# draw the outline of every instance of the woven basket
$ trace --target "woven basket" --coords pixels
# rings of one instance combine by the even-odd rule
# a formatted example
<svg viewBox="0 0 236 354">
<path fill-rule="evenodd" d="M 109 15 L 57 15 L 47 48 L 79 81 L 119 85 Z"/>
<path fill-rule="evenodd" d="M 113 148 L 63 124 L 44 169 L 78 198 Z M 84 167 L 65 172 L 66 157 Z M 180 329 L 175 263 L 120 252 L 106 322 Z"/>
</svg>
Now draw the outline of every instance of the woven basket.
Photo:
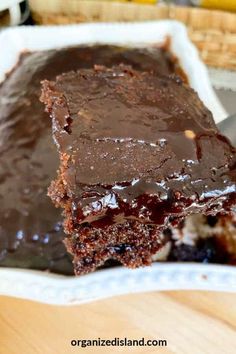
<svg viewBox="0 0 236 354">
<path fill-rule="evenodd" d="M 159 19 L 174 19 L 184 22 L 188 28 L 190 37 L 198 48 L 202 58 L 207 64 L 212 66 L 236 70 L 236 14 L 221 11 L 182 7 L 168 6 L 139 5 L 132 3 L 105 1 L 81 0 L 29 0 L 33 18 L 39 24 L 62 24 L 97 21 L 109 22 L 120 21 L 139 21 Z"/>
</svg>

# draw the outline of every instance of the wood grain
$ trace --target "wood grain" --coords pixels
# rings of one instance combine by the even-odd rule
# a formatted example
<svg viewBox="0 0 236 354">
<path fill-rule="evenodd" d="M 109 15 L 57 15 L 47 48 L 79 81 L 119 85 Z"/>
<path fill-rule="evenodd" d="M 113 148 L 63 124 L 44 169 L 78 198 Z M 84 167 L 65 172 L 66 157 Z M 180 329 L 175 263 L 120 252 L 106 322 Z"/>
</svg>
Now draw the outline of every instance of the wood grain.
<svg viewBox="0 0 236 354">
<path fill-rule="evenodd" d="M 210 354 L 235 354 L 236 340 L 236 295 L 219 293 L 178 291 L 180 292 L 161 292 L 122 296 L 79 306 L 67 307 L 50 306 L 11 298 L 0 297 L 0 354 L 66 354 L 82 352 L 87 353 L 143 353 Z M 76 347 L 71 347 L 70 343 L 71 339 L 94 339 L 98 337 L 105 338 L 121 337 L 155 339 L 167 339 L 168 347 L 135 348 L 111 347 L 89 348 L 83 349 Z"/>
</svg>

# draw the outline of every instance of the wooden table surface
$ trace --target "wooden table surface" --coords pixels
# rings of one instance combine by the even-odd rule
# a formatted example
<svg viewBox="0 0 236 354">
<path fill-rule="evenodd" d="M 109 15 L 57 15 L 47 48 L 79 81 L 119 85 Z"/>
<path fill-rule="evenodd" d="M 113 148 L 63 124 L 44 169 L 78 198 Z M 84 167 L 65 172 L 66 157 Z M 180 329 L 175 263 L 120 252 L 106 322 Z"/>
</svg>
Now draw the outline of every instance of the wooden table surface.
<svg viewBox="0 0 236 354">
<path fill-rule="evenodd" d="M 199 354 L 231 354 L 236 353 L 236 294 L 230 294 L 207 292 L 179 291 L 177 292 L 159 292 L 122 296 L 73 307 L 51 306 L 12 298 L 0 297 L 0 354 L 40 354 L 95 353 L 156 353 Z M 70 343 L 72 339 L 94 339 L 99 337 L 110 339 L 116 337 L 155 339 L 167 339 L 167 347 L 93 347 L 84 349 L 77 347 L 72 347 Z"/>
</svg>

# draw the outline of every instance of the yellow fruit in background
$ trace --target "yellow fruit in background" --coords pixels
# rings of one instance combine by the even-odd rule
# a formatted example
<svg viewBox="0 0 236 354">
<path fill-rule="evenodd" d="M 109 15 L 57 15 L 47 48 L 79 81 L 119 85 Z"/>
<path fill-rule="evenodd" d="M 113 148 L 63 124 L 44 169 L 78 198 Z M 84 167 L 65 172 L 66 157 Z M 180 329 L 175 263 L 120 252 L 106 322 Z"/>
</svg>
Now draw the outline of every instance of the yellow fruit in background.
<svg viewBox="0 0 236 354">
<path fill-rule="evenodd" d="M 130 2 L 144 4 L 155 4 L 159 1 L 157 0 L 109 0 L 111 1 L 126 2 Z"/>
<path fill-rule="evenodd" d="M 236 0 L 199 0 L 195 0 L 191 2 L 202 7 L 208 8 L 225 10 L 232 11 L 236 11 Z"/>
</svg>

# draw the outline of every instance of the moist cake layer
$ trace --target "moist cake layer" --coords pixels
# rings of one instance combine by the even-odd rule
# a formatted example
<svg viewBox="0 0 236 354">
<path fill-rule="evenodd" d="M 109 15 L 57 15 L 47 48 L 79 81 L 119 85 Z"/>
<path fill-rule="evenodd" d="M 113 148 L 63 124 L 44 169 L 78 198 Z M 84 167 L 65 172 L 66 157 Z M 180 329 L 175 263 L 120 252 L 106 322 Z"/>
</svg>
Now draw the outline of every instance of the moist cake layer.
<svg viewBox="0 0 236 354">
<path fill-rule="evenodd" d="M 53 178 L 58 167 L 58 158 L 51 137 L 51 122 L 44 110 L 43 104 L 39 102 L 40 90 L 40 81 L 46 78 L 53 79 L 60 73 L 79 68 L 91 67 L 96 63 L 108 65 L 122 62 L 133 65 L 136 69 L 158 71 L 166 74 L 171 73 L 177 69 L 172 57 L 165 49 L 154 48 L 149 50 L 145 49 L 132 49 L 109 46 L 93 46 L 91 47 L 79 47 L 22 54 L 18 64 L 0 87 L 0 208 L 0 265 L 27 268 L 46 269 L 69 274 L 73 272 L 71 260 L 62 242 L 64 235 L 61 225 L 61 218 L 60 211 L 55 208 L 47 196 L 47 187 Z"/>
<path fill-rule="evenodd" d="M 51 184 L 50 195 L 56 204 L 64 207 L 66 220 L 65 225 L 67 233 L 73 235 L 75 261 L 75 268 L 81 258 L 86 259 L 86 272 L 101 264 L 109 257 L 116 258 L 124 264 L 132 267 L 149 263 L 156 247 L 152 248 L 153 243 L 161 244 L 160 231 L 172 224 L 176 224 L 187 215 L 200 212 L 213 215 L 229 211 L 235 202 L 236 190 L 236 176 L 235 172 L 236 152 L 227 139 L 218 132 L 211 114 L 204 106 L 196 94 L 177 77 L 168 77 L 134 70 L 127 66 L 117 66 L 109 69 L 98 65 L 92 70 L 81 70 L 58 76 L 55 82 L 44 81 L 42 98 L 52 116 L 53 135 L 60 154 L 61 164 L 58 179 Z M 131 242 L 125 241 L 126 223 L 139 223 L 139 231 Z M 154 239 L 143 243 L 146 225 L 154 225 L 155 235 Z M 138 254 L 136 244 L 142 243 L 141 260 Z M 80 273 L 84 271 L 80 266 L 76 272 Z M 109 238 L 109 233 L 116 236 Z"/>
</svg>

